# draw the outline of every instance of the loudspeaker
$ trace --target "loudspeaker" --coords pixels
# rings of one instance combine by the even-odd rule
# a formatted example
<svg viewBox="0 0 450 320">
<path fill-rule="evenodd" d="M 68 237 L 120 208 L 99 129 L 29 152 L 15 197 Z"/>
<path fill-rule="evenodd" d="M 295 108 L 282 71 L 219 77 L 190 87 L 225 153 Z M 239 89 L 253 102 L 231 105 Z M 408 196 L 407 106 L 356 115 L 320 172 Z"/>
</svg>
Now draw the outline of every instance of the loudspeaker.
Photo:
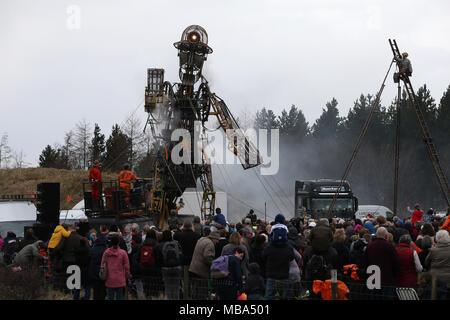
<svg viewBox="0 0 450 320">
<path fill-rule="evenodd" d="M 84 194 L 84 201 L 85 209 L 90 210 L 94 209 L 93 208 L 92 203 L 92 192 L 90 191 L 85 191 Z"/>
<path fill-rule="evenodd" d="M 56 225 L 44 224 L 36 223 L 38 224 L 34 224 L 33 227 L 34 234 L 38 239 L 44 241 L 42 242 L 46 242 L 51 238 L 54 228 L 55 230 Z"/>
<path fill-rule="evenodd" d="M 59 223 L 60 209 L 60 183 L 39 183 L 37 187 L 36 207 L 38 212 L 37 217 L 37 221 L 41 223 L 55 224 L 58 225 Z"/>
</svg>

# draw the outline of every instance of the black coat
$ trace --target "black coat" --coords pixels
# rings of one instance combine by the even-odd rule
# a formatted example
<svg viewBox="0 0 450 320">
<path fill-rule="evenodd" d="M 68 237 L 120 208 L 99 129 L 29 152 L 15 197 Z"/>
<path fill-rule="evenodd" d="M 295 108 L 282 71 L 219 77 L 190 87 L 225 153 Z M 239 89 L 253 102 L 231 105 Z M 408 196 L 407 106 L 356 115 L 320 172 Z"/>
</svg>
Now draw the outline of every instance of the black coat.
<svg viewBox="0 0 450 320">
<path fill-rule="evenodd" d="M 229 243 L 227 239 L 225 238 L 220 238 L 218 243 L 215 246 L 215 258 L 217 258 L 221 256 L 221 253 L 224 247 Z"/>
<path fill-rule="evenodd" d="M 103 254 L 107 248 L 107 241 L 105 237 L 101 236 L 95 240 L 94 245 L 89 251 L 90 261 L 89 259 L 88 275 L 89 281 L 97 280 L 97 281 L 101 280 L 99 278 L 100 267 Z"/>
<path fill-rule="evenodd" d="M 182 251 L 182 264 L 185 265 L 189 266 L 191 262 L 194 250 L 198 240 L 201 238 L 200 234 L 191 230 L 185 230 L 181 231 L 178 231 L 174 234 L 173 239 L 178 241 L 181 247 Z"/>
<path fill-rule="evenodd" d="M 308 262 L 314 254 L 319 255 L 323 255 L 328 266 L 329 265 L 330 265 L 332 269 L 338 269 L 339 263 L 338 254 L 336 250 L 331 245 L 326 252 L 322 251 L 315 251 L 313 247 L 309 246 L 304 250 L 302 258 L 303 258 L 303 262 L 302 266 L 303 272 L 306 276 L 306 270 L 308 263 Z M 311 279 L 306 279 L 309 280 Z"/>
<path fill-rule="evenodd" d="M 81 246 L 75 250 L 76 266 L 77 264 L 80 268 L 81 274 L 81 285 L 85 287 L 88 283 L 88 274 L 90 258 L 89 253 L 89 247 L 87 246 Z"/>
<path fill-rule="evenodd" d="M 333 236 L 331 228 L 326 226 L 321 225 L 317 225 L 319 226 L 314 227 L 311 232 L 310 237 L 311 244 L 315 251 L 320 252 L 326 252 L 330 246 L 330 245 L 333 240 Z"/>
<path fill-rule="evenodd" d="M 330 245 L 337 251 L 338 256 L 337 263 L 337 268 L 338 270 L 342 270 L 344 266 L 349 264 L 350 260 L 350 255 L 349 250 L 345 244 L 341 242 L 334 242 Z"/>
<path fill-rule="evenodd" d="M 135 254 L 132 257 L 130 267 L 131 265 L 131 272 L 133 276 L 138 277 L 142 276 L 145 277 L 157 277 L 161 276 L 161 268 L 157 266 L 162 264 L 157 262 L 158 256 L 156 250 L 157 242 L 152 239 L 146 239 L 144 243 L 136 246 Z M 149 245 L 153 247 L 155 258 L 155 265 L 150 267 L 145 267 L 140 264 L 141 256 L 141 250 L 144 245 Z"/>
<path fill-rule="evenodd" d="M 244 287 L 244 291 L 247 295 L 252 294 L 259 294 L 263 296 L 264 296 L 265 292 L 265 283 L 264 279 L 260 274 L 260 268 L 258 264 L 256 263 L 250 263 L 249 266 L 249 274 L 246 280 Z"/>
<path fill-rule="evenodd" d="M 295 258 L 292 246 L 288 245 L 284 246 L 276 246 L 270 243 L 264 250 L 262 254 L 262 258 L 264 262 L 265 267 L 266 277 L 269 278 L 281 280 L 285 280 L 289 279 L 289 274 L 290 262 Z"/>
<path fill-rule="evenodd" d="M 265 274 L 265 262 L 263 258 L 263 254 L 265 247 L 266 249 L 267 244 L 259 245 L 255 243 L 254 243 L 249 253 L 249 264 L 253 263 L 257 263 L 259 265 L 260 269 L 260 273 L 264 278 Z"/>
<path fill-rule="evenodd" d="M 76 262 L 76 258 L 75 254 L 76 250 L 80 247 L 80 243 L 81 237 L 78 233 L 74 232 L 71 232 L 70 236 L 66 238 L 63 238 L 55 249 L 55 251 L 59 252 L 61 255 L 63 264 L 66 265 L 75 264 Z"/>
</svg>

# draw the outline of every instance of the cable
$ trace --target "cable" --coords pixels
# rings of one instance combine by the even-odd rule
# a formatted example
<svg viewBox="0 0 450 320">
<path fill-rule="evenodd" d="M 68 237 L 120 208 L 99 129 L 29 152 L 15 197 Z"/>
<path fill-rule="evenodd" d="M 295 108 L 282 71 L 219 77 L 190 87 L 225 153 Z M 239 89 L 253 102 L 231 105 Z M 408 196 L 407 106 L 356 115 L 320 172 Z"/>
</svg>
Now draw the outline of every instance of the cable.
<svg viewBox="0 0 450 320">
<path fill-rule="evenodd" d="M 285 202 L 281 200 L 279 196 L 276 196 L 276 193 L 275 188 L 273 188 L 266 178 L 263 176 L 262 175 L 262 180 L 264 180 L 269 187 L 273 192 L 274 196 L 278 199 L 284 208 L 287 209 L 287 212 L 291 211 L 290 210 L 285 204 Z"/>
<path fill-rule="evenodd" d="M 274 204 L 277 208 L 279 211 L 280 212 L 282 211 L 278 206 L 276 202 L 274 200 L 272 196 L 268 191 L 264 184 L 261 180 L 260 178 L 254 170 L 253 171 L 258 179 L 262 185 L 264 189 L 269 196 L 272 200 Z"/>
<path fill-rule="evenodd" d="M 270 175 L 272 176 L 270 176 L 276 184 L 286 197 L 288 199 L 291 201 L 293 206 L 295 207 L 295 203 L 293 202 L 292 201 L 285 192 L 283 188 L 281 188 L 281 187 L 278 183 L 274 176 Z"/>
</svg>

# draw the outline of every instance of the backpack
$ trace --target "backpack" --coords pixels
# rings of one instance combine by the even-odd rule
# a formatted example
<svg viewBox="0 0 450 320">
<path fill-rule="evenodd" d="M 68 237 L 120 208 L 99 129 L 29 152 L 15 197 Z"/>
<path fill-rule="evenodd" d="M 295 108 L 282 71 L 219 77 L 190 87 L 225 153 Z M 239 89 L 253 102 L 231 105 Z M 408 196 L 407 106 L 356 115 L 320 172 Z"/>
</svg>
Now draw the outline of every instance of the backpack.
<svg viewBox="0 0 450 320">
<path fill-rule="evenodd" d="M 275 245 L 286 245 L 288 241 L 287 231 L 283 228 L 280 227 L 279 229 L 278 227 L 273 229 L 270 235 L 270 242 Z"/>
<path fill-rule="evenodd" d="M 214 260 L 212 262 L 210 270 L 211 272 L 211 277 L 215 279 L 226 278 L 229 274 L 229 256 L 227 255 L 223 255 L 225 256 L 221 256 Z"/>
<path fill-rule="evenodd" d="M 179 248 L 178 247 L 178 243 L 175 241 L 168 241 L 170 242 L 165 242 L 162 247 L 163 265 L 166 267 L 175 267 L 181 265 L 180 252 Z"/>
<path fill-rule="evenodd" d="M 153 246 L 149 246 L 145 245 L 144 247 L 143 245 L 140 251 L 140 264 L 145 267 L 150 267 L 154 265 L 155 265 L 155 257 L 154 250 Z"/>
<path fill-rule="evenodd" d="M 323 255 L 319 255 L 313 254 L 313 255 L 308 262 L 306 266 L 306 276 L 307 280 L 311 281 L 312 280 L 320 280 L 324 281 L 330 278 L 330 272 L 331 268 L 330 267 L 327 263 L 325 258 Z"/>
</svg>

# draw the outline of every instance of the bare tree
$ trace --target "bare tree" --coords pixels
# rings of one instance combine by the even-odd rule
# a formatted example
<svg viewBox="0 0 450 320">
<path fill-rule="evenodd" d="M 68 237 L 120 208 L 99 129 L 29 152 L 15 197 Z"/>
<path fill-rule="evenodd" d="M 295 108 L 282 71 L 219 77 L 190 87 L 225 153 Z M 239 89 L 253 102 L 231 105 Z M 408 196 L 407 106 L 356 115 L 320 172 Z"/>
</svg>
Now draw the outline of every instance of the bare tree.
<svg viewBox="0 0 450 320">
<path fill-rule="evenodd" d="M 129 159 L 130 159 L 130 164 L 132 168 L 137 164 L 139 160 L 142 156 L 145 151 L 146 144 L 146 138 L 143 129 L 142 121 L 133 113 L 130 117 L 128 117 L 123 128 L 123 132 L 127 135 L 131 142 L 131 147 Z"/>
<path fill-rule="evenodd" d="M 74 142 L 73 140 L 74 149 L 78 162 L 76 167 L 80 169 L 88 169 L 88 161 L 90 158 L 89 153 L 90 155 L 90 145 L 92 136 L 91 131 L 91 125 L 84 119 L 79 122 L 76 126 L 74 134 Z"/>
<path fill-rule="evenodd" d="M 3 165 L 4 168 L 8 168 L 10 160 L 11 160 L 12 156 L 12 151 L 8 144 L 8 134 L 5 132 L 2 136 L 0 140 L 0 169 Z"/>
<path fill-rule="evenodd" d="M 67 155 L 68 159 L 68 163 L 71 169 L 72 168 L 78 168 L 78 160 L 75 143 L 75 136 L 73 130 L 68 131 L 70 132 L 65 133 L 64 144 L 62 147 L 62 149 L 65 155 Z"/>
<path fill-rule="evenodd" d="M 256 113 L 251 111 L 246 108 L 245 108 L 238 113 L 236 121 L 238 122 L 240 128 L 245 131 L 246 130 L 254 127 L 255 117 L 256 117 Z"/>
<path fill-rule="evenodd" d="M 26 155 L 23 152 L 23 150 L 19 150 L 21 151 L 19 152 L 14 151 L 12 157 L 14 162 L 13 165 L 14 168 L 24 168 L 29 165 L 24 159 Z"/>
</svg>

